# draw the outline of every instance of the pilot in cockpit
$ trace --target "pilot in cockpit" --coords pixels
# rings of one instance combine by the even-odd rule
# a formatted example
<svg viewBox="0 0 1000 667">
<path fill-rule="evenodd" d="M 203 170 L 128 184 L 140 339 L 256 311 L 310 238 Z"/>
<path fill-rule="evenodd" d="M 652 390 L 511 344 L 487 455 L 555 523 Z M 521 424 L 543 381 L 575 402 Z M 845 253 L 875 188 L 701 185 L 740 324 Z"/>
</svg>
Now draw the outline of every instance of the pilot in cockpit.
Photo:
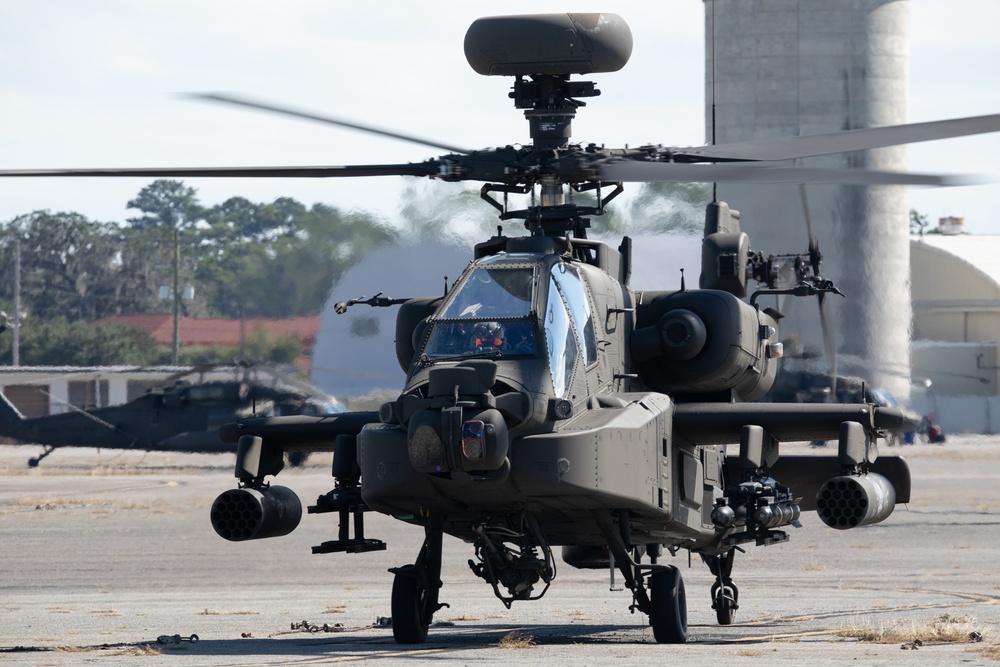
<svg viewBox="0 0 1000 667">
<path fill-rule="evenodd" d="M 504 340 L 504 329 L 498 322 L 492 321 L 478 322 L 473 328 L 472 335 L 472 348 L 476 353 L 487 352 L 499 352 Z"/>
</svg>

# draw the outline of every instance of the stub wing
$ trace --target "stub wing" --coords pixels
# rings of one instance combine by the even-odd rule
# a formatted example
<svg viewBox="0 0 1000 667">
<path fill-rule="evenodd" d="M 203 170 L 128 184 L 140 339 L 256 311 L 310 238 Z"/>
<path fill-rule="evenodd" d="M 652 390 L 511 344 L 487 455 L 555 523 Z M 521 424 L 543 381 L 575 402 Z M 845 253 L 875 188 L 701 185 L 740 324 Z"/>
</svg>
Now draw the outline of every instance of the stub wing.
<svg viewBox="0 0 1000 667">
<path fill-rule="evenodd" d="M 366 424 L 379 422 L 378 412 L 345 412 L 339 414 L 319 416 L 299 415 L 272 417 L 254 417 L 223 425 L 219 431 L 219 439 L 225 443 L 236 444 L 242 436 L 255 436 L 267 441 L 270 446 L 286 451 L 333 451 L 333 443 L 338 435 L 357 435 Z"/>
<path fill-rule="evenodd" d="M 838 439 L 841 425 L 845 422 L 858 422 L 869 432 L 901 428 L 904 422 L 903 412 L 897 408 L 882 407 L 865 404 L 753 403 L 690 403 L 675 405 L 673 419 L 673 430 L 675 437 L 694 445 L 732 444 L 739 443 L 743 426 L 758 425 L 778 441 L 805 441 Z"/>
<path fill-rule="evenodd" d="M 870 435 L 904 427 L 906 423 L 904 413 L 899 408 L 874 406 L 869 404 L 692 403 L 675 405 L 672 431 L 677 439 L 695 445 L 739 444 L 745 425 L 759 426 L 778 442 L 829 440 L 838 442 L 843 422 L 857 422 Z M 793 490 L 804 511 L 816 509 L 817 493 L 828 481 L 844 473 L 845 462 L 840 455 L 780 455 L 768 467 L 768 474 Z M 910 472 L 905 459 L 897 456 L 878 456 L 874 449 L 866 466 L 867 471 L 885 477 L 894 487 L 896 504 L 909 502 L 911 486 Z M 734 456 L 726 459 L 730 479 L 740 479 L 740 461 Z"/>
</svg>

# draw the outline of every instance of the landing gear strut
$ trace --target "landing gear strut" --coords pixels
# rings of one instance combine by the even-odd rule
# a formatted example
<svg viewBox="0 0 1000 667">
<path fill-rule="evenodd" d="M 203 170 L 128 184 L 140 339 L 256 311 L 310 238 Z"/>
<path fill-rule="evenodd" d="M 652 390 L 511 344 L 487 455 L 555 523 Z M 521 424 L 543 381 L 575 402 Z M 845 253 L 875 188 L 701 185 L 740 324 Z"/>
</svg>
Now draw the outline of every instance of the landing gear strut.
<svg viewBox="0 0 1000 667">
<path fill-rule="evenodd" d="M 627 525 L 627 514 L 623 513 L 618 516 L 618 527 L 614 527 L 609 517 L 599 524 L 615 564 L 623 576 L 625 586 L 633 592 L 633 609 L 648 614 L 654 637 L 658 643 L 686 643 L 688 630 L 686 596 L 684 584 L 680 571 L 675 566 L 656 564 L 659 548 L 653 550 L 647 549 L 652 561 L 650 565 L 640 565 L 641 552 L 627 544 L 622 528 Z"/>
<path fill-rule="evenodd" d="M 388 570 L 395 574 L 391 598 L 391 608 L 393 635 L 398 644 L 416 644 L 425 642 L 434 612 L 449 605 L 437 602 L 442 583 L 440 579 L 442 560 L 443 517 L 433 512 L 428 518 L 425 528 L 425 539 L 415 563 Z"/>
</svg>

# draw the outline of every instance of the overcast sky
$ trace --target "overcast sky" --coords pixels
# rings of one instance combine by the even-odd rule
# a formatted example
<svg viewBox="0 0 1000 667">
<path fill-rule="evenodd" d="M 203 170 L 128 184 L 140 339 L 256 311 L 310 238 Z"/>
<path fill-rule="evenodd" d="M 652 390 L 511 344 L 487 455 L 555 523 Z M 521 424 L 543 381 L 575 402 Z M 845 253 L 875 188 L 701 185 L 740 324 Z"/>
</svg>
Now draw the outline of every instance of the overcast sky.
<svg viewBox="0 0 1000 667">
<path fill-rule="evenodd" d="M 507 97 L 511 79 L 476 75 L 464 60 L 463 41 L 467 26 L 480 15 L 569 11 L 612 11 L 624 17 L 634 34 L 632 59 L 622 72 L 591 76 L 604 95 L 590 99 L 574 121 L 573 140 L 617 146 L 656 143 L 679 146 L 704 144 L 704 9 L 701 0 L 566 2 L 507 0 L 500 5 L 454 0 L 340 3 L 317 0 L 36 0 L 0 3 L 0 168 L 313 165 L 418 162 L 441 151 L 301 121 L 183 99 L 176 94 L 195 91 L 230 91 L 348 118 L 472 149 L 528 141 L 527 122 Z M 1000 112 L 1000 83 L 998 79 L 1000 4 L 997 0 L 911 0 L 911 122 Z M 366 208 L 392 217 L 403 182 L 444 189 L 460 186 L 389 177 L 362 179 L 289 180 L 187 180 L 207 206 L 238 195 L 259 203 L 288 195 L 308 204 L 319 201 L 343 208 Z M 0 181 L 0 223 L 34 210 L 75 211 L 97 220 L 122 221 L 130 215 L 125 203 L 152 179 L 15 179 Z M 945 215 L 965 216 L 967 232 L 1000 234 L 1000 184 L 939 190 L 911 189 L 911 205 L 934 220 Z M 1000 175 L 1000 133 L 981 138 L 944 141 L 910 147 L 911 171 Z"/>
</svg>

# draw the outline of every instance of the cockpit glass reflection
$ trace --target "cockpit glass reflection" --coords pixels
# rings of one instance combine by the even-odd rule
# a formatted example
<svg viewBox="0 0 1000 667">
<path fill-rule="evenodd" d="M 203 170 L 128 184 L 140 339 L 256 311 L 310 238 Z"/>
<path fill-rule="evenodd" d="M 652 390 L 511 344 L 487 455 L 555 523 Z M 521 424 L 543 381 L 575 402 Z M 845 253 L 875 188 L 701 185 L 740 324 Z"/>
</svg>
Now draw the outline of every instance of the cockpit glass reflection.
<svg viewBox="0 0 1000 667">
<path fill-rule="evenodd" d="M 563 397 L 567 394 L 578 349 L 576 336 L 571 326 L 568 312 L 554 280 L 550 280 L 549 293 L 544 319 L 549 367 L 556 396 Z"/>
<path fill-rule="evenodd" d="M 561 263 L 553 266 L 551 274 L 561 293 L 569 309 L 575 328 L 580 349 L 584 352 L 584 358 L 587 366 L 595 362 L 597 358 L 597 351 L 595 329 L 590 303 L 584 286 L 576 268 L 569 264 Z"/>
<path fill-rule="evenodd" d="M 441 315 L 441 319 L 478 319 L 485 320 L 506 317 L 522 317 L 528 315 L 531 309 L 533 285 L 533 270 L 529 268 L 478 268 L 472 272 L 460 286 Z"/>
</svg>

